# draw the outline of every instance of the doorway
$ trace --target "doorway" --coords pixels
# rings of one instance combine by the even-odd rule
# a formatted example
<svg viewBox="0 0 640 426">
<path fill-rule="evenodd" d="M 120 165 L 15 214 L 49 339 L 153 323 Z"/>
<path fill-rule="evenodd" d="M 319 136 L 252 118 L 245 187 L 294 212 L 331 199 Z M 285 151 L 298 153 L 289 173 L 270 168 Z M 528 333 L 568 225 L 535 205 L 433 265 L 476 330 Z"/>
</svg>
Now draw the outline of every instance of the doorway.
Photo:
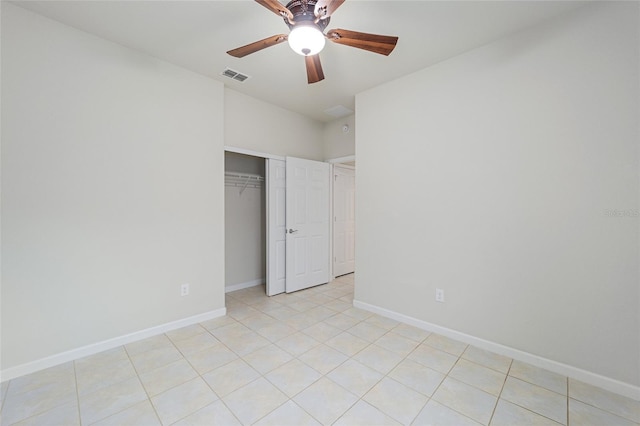
<svg viewBox="0 0 640 426">
<path fill-rule="evenodd" d="M 329 163 L 296 158 L 286 157 L 286 220 L 287 226 L 286 249 L 286 292 L 289 293 L 329 282 L 330 278 L 330 228 L 331 206 L 330 197 L 331 167 Z"/>
<path fill-rule="evenodd" d="M 225 291 L 229 292 L 265 284 L 265 292 L 270 296 L 286 292 L 291 292 L 330 282 L 330 192 L 331 166 L 327 163 L 290 157 L 279 157 L 225 148 Z"/>
<path fill-rule="evenodd" d="M 230 152 L 225 152 L 225 293 L 264 284 L 266 275 L 266 229 L 265 162 L 264 158 Z"/>
<path fill-rule="evenodd" d="M 333 174 L 333 276 L 337 277 L 355 272 L 355 162 L 350 162 L 346 164 L 335 164 Z"/>
<path fill-rule="evenodd" d="M 285 292 L 289 293 L 329 282 L 330 275 L 330 164 L 286 156 L 285 160 L 268 159 L 266 164 L 267 188 L 267 277 L 266 294 L 271 296 Z"/>
</svg>

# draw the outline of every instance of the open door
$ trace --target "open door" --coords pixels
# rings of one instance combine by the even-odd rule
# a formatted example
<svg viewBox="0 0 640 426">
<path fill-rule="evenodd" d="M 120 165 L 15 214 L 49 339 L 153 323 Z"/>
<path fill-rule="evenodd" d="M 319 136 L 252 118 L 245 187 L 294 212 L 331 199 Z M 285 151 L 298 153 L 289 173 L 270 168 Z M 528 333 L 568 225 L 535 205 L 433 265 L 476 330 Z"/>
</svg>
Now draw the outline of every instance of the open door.
<svg viewBox="0 0 640 426">
<path fill-rule="evenodd" d="M 267 159 L 265 172 L 266 182 L 266 231 L 267 236 L 266 265 L 266 293 L 268 297 L 285 292 L 286 278 L 286 161 L 274 159 Z"/>
<path fill-rule="evenodd" d="M 329 258 L 330 208 L 330 165 L 326 163 L 287 157 L 286 164 L 286 293 L 292 292 L 328 282 L 330 262 Z"/>
<path fill-rule="evenodd" d="M 334 249 L 333 276 L 339 276 L 355 272 L 355 170 L 351 168 L 343 167 L 336 165 L 334 168 L 334 201 L 333 205 L 334 213 L 333 233 L 334 235 L 333 242 Z"/>
</svg>

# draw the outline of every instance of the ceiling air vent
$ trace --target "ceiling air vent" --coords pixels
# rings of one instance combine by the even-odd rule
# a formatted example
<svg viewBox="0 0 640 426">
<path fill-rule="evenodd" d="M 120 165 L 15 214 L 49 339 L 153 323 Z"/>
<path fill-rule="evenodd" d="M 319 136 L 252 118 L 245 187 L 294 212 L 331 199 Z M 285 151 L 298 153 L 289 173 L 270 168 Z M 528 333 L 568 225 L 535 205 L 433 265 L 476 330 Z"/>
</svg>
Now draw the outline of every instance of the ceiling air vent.
<svg viewBox="0 0 640 426">
<path fill-rule="evenodd" d="M 344 117 L 350 115 L 354 113 L 354 111 L 341 105 L 338 105 L 323 111 L 327 114 L 337 118 Z"/>
<path fill-rule="evenodd" d="M 220 74 L 222 75 L 237 81 L 243 82 L 249 78 L 250 77 L 246 75 L 234 70 L 227 68 Z"/>
</svg>

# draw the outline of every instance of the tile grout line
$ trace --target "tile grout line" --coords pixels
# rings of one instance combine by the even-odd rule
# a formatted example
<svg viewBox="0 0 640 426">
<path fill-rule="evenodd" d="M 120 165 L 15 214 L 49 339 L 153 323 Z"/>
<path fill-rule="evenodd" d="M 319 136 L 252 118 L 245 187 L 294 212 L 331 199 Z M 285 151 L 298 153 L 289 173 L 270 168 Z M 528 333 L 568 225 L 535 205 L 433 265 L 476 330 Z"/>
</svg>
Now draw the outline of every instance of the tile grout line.
<svg viewBox="0 0 640 426">
<path fill-rule="evenodd" d="M 443 349 L 432 346 L 428 343 L 426 342 L 426 338 L 418 342 L 418 346 L 424 343 L 431 347 L 435 349 L 441 350 Z M 353 356 L 357 355 L 357 353 L 359 353 L 365 350 L 366 348 L 371 347 L 371 345 L 375 344 L 375 340 L 374 342 L 368 342 L 369 344 L 364 348 L 352 356 L 349 357 L 349 359 L 353 359 Z M 500 398 L 501 393 L 502 395 L 502 391 L 504 388 L 504 384 L 505 384 L 509 374 L 508 375 L 509 371 L 505 374 L 505 380 L 501 389 L 500 394 L 497 398 L 496 400 L 497 402 Z M 346 330 L 342 329 L 343 331 L 344 332 L 348 332 L 346 333 L 351 334 L 348 330 L 353 327 L 367 320 L 365 319 L 363 320 L 361 320 L 357 323 L 352 326 Z M 386 330 L 385 334 L 383 334 L 383 336 L 393 331 L 393 328 Z M 414 351 L 412 351 L 410 352 L 402 358 L 404 359 L 408 359 L 408 356 Z M 449 377 L 449 373 L 450 373 L 453 367 L 447 372 L 447 373 L 444 378 Z M 462 355 L 459 355 L 457 360 L 456 363 L 461 359 Z M 325 321 L 330 317 L 320 320 L 319 322 Z M 324 375 L 324 377 L 326 377 L 332 370 L 331 371 Z M 306 329 L 303 329 L 298 331 L 304 333 L 304 331 L 302 331 Z M 388 374 L 390 373 L 388 373 L 383 377 L 389 377 Z M 484 367 L 482 364 L 476 364 Z M 334 370 L 339 367 L 340 366 L 338 366 L 334 368 Z M 496 407 L 494 405 L 494 412 L 495 414 L 495 409 Z M 342 365 L 345 361 L 346 363 L 346 360 L 341 364 L 339 365 Z M 364 400 L 361 398 L 359 398 L 359 400 Z M 475 362 L 471 361 L 469 362 L 473 362 L 475 365 Z M 450 352 L 445 351 L 445 352 L 450 353 Z M 511 360 L 511 362 L 512 364 L 513 360 Z M 485 367 L 488 368 L 492 369 L 489 367 Z M 331 302 L 326 302 L 329 303 Z M 344 312 L 343 310 L 342 313 Z M 511 368 L 511 364 L 510 365 Z"/>
<path fill-rule="evenodd" d="M 4 408 L 4 404 L 8 393 L 11 380 L 8 380 L 6 383 L 6 388 L 2 394 L 1 396 L 0 405 L 0 416 L 1 418 L 1 414 Z M 4 383 L 5 382 L 0 382 L 0 386 L 2 386 Z"/>
<path fill-rule="evenodd" d="M 433 346 L 434 342 L 428 339 L 436 333 L 428 333 L 423 339 L 416 339 L 408 337 L 394 331 L 404 323 L 400 322 L 389 328 L 387 323 L 382 327 L 376 323 L 378 318 L 374 315 L 370 315 L 366 317 L 353 310 L 355 317 L 344 313 L 353 307 L 341 310 L 328 307 L 327 305 L 335 302 L 346 296 L 335 297 L 334 294 L 341 294 L 337 290 L 343 286 L 339 287 L 328 288 L 322 292 L 318 291 L 312 294 L 319 296 L 326 296 L 326 302 L 319 304 L 313 301 L 314 307 L 306 310 L 321 308 L 325 308 L 313 312 L 313 323 L 304 322 L 299 324 L 307 324 L 302 328 L 292 327 L 293 332 L 284 337 L 273 340 L 260 334 L 259 329 L 259 317 L 263 315 L 274 320 L 276 324 L 281 324 L 286 325 L 290 322 L 292 317 L 303 314 L 305 311 L 300 312 L 296 309 L 290 307 L 287 303 L 292 304 L 302 302 L 302 297 L 289 298 L 287 302 L 273 301 L 281 305 L 276 309 L 285 308 L 296 312 L 291 315 L 281 319 L 274 317 L 261 309 L 273 309 L 254 298 L 250 292 L 245 292 L 244 300 L 235 299 L 232 295 L 228 295 L 229 299 L 234 300 L 233 306 L 241 309 L 250 308 L 250 315 L 242 318 L 241 320 L 229 315 L 226 317 L 231 321 L 227 324 L 209 329 L 201 323 L 197 323 L 204 331 L 196 335 L 207 333 L 215 339 L 216 345 L 219 344 L 224 348 L 234 354 L 236 360 L 240 360 L 257 372 L 258 376 L 249 382 L 241 386 L 228 394 L 230 394 L 262 378 L 280 392 L 286 396 L 286 399 L 254 422 L 261 421 L 290 402 L 316 421 L 317 419 L 303 407 L 298 404 L 294 399 L 298 395 L 304 392 L 320 380 L 326 379 L 345 391 L 353 394 L 355 393 L 342 385 L 329 378 L 329 375 L 349 361 L 357 362 L 381 374 L 381 377 L 365 390 L 362 396 L 359 396 L 359 392 L 355 394 L 356 400 L 339 414 L 339 416 L 332 423 L 339 422 L 355 406 L 361 402 L 367 404 L 378 412 L 391 419 L 397 421 L 394 416 L 388 414 L 377 406 L 367 402 L 365 399 L 366 395 L 382 381 L 387 379 L 399 382 L 391 376 L 392 372 L 403 362 L 407 360 L 415 362 L 424 368 L 432 370 L 432 368 L 409 357 L 413 354 L 422 346 L 448 354 L 457 358 L 445 374 L 438 370 L 433 370 L 438 373 L 443 375 L 442 379 L 435 387 L 431 395 L 427 395 L 411 386 L 406 385 L 402 382 L 399 383 L 425 397 L 426 401 L 418 412 L 411 421 L 413 423 L 420 414 L 431 401 L 437 402 L 434 397 L 447 378 L 451 378 L 480 391 L 487 393 L 495 397 L 496 401 L 491 412 L 488 422 L 489 425 L 494 420 L 500 400 L 513 404 L 521 409 L 533 414 L 552 420 L 545 416 L 531 409 L 509 401 L 503 398 L 504 391 L 506 387 L 506 381 L 511 377 L 533 386 L 558 394 L 556 391 L 549 389 L 545 386 L 531 383 L 531 378 L 536 378 L 525 374 L 526 379 L 521 379 L 515 376 L 510 376 L 512 371 L 516 374 L 514 367 L 514 359 L 510 360 L 506 373 L 489 366 L 481 363 L 484 358 L 478 358 L 475 360 L 465 358 L 465 354 L 472 346 L 467 344 L 460 355 L 448 351 L 437 346 Z M 291 397 L 283 391 L 274 383 L 267 378 L 267 375 L 289 362 L 295 360 L 319 374 L 319 378 L 306 386 Z M 504 379 L 500 390 L 497 397 L 494 395 L 474 385 L 467 383 L 466 379 L 458 379 L 450 375 L 463 359 L 471 364 L 504 374 Z M 215 330 L 235 324 L 237 324 L 265 339 L 268 343 L 264 346 L 253 349 L 245 355 L 241 355 L 232 349 L 214 335 Z M 259 371 L 244 358 L 269 346 L 272 346 L 281 350 L 292 356 L 292 358 L 283 364 L 262 373 L 263 368 Z M 339 353 L 346 358 L 325 373 L 318 371 L 311 365 L 306 363 L 301 357 L 319 347 L 321 344 L 328 348 Z M 365 363 L 355 358 L 360 354 L 372 348 L 373 347 L 384 349 L 399 355 L 400 360 L 384 373 L 375 368 L 371 367 L 369 363 Z M 182 383 L 165 390 L 162 393 L 166 392 L 197 378 L 204 381 L 210 391 L 216 396 L 218 396 L 209 383 L 204 379 L 204 375 L 224 366 L 233 361 L 230 361 L 217 366 L 209 371 L 201 373 L 195 369 L 192 363 L 178 346 L 174 340 L 165 333 L 162 335 L 170 342 L 172 346 L 180 355 L 180 359 L 172 361 L 161 366 L 158 366 L 148 372 L 159 369 L 176 362 L 185 361 L 195 372 L 196 376 Z M 279 346 L 278 342 L 294 334 L 299 334 L 314 340 L 319 344 L 309 348 L 300 354 L 292 353 Z M 366 342 L 366 345 L 351 355 L 345 353 L 328 344 L 326 342 L 343 333 Z M 408 352 L 398 352 L 386 348 L 377 344 L 379 340 L 393 333 L 415 344 L 415 347 Z M 336 335 L 324 340 L 316 340 L 311 333 L 305 332 L 318 324 L 324 324 L 339 331 Z M 151 400 L 149 393 L 143 383 L 138 369 L 135 365 L 127 348 L 122 346 L 133 369 L 135 376 L 143 388 L 147 400 L 151 405 L 157 419 L 161 421 L 155 406 Z M 384 333 L 370 341 L 370 335 L 375 333 L 368 331 L 366 327 L 361 327 L 356 331 L 367 334 L 367 339 L 363 339 L 349 331 L 363 323 L 367 324 L 373 327 L 379 327 L 384 329 Z M 78 384 L 79 377 L 76 362 L 72 360 L 73 364 L 73 368 L 77 409 L 77 414 L 82 425 L 80 405 L 80 394 Z M 341 327 L 336 327 L 326 322 L 333 318 L 340 315 L 351 318 L 355 322 L 351 324 L 345 329 Z M 569 394 L 570 383 L 569 378 L 564 377 L 565 382 L 566 396 L 566 419 L 565 424 L 569 424 L 570 405 L 571 401 Z M 581 403 L 625 420 L 628 418 L 608 409 L 602 408 L 580 400 Z M 0 402 L 0 408 L 4 411 L 7 398 L 12 381 L 8 381 L 5 391 Z M 181 421 L 216 403 L 216 400 L 194 411 L 189 413 L 182 418 L 175 421 Z M 218 397 L 218 401 L 222 402 L 220 407 L 224 406 L 234 419 L 239 420 L 235 413 L 226 404 L 222 397 Z M 108 416 L 104 419 L 97 420 L 98 422 L 107 419 L 133 407 L 138 404 L 134 404 Z M 471 418 L 466 415 L 446 405 L 442 404 L 442 406 L 466 418 Z M 203 349 L 198 345 L 198 352 L 205 352 L 210 346 Z M 396 344 L 401 344 L 398 348 L 407 348 L 405 343 L 399 342 Z M 328 334 L 322 334 L 324 337 L 332 332 L 321 329 L 317 331 L 322 331 Z M 43 413 L 36 413 L 27 418 L 31 418 Z M 248 325 L 255 316 L 252 327 Z M 335 292 L 330 296 L 324 293 Z M 387 343 L 392 344 L 396 347 L 392 340 Z M 331 311 L 331 315 L 323 316 L 330 312 Z M 350 382 L 344 383 L 353 386 Z M 325 300 L 320 297 L 319 300 Z M 53 408 L 61 407 L 60 405 Z M 209 344 L 208 340 L 205 344 Z M 242 349 L 236 349 L 242 351 Z"/>
<path fill-rule="evenodd" d="M 504 380 L 502 384 L 501 389 L 497 397 L 495 405 L 489 420 L 488 425 L 490 425 L 493 420 L 493 418 L 497 409 L 498 403 L 500 402 L 504 388 L 513 364 L 513 359 L 510 360 L 509 366 L 506 372 Z"/>
<path fill-rule="evenodd" d="M 122 347 L 126 354 L 128 359 L 136 374 L 136 377 L 147 397 L 147 400 L 152 408 L 157 419 L 162 425 L 162 421 L 157 411 L 155 406 L 152 401 L 150 396 L 140 377 L 140 374 L 133 361 L 130 354 L 125 345 L 122 346 Z M 120 413 L 138 404 L 135 404 L 131 406 L 124 409 L 105 418 L 106 419 L 112 416 Z"/>
<path fill-rule="evenodd" d="M 204 377 L 197 372 L 194 367 L 194 369 L 198 375 L 198 376 L 207 386 L 224 406 L 239 423 L 242 424 L 240 420 L 232 410 L 228 407 L 226 403 L 223 399 L 210 385 Z M 189 417 L 194 414 L 215 403 L 215 401 L 202 407 L 194 412 L 188 414 L 184 417 L 175 421 L 174 424 Z M 256 380 L 249 382 L 251 383 L 259 379 L 254 379 Z M 234 389 L 230 394 L 236 391 Z M 226 365 L 228 364 L 223 364 Z"/>
<path fill-rule="evenodd" d="M 429 402 L 433 401 L 437 403 L 433 398 L 437 391 L 444 382 L 448 376 L 448 373 L 444 374 L 441 372 L 436 370 L 432 370 L 444 375 L 442 379 L 435 388 L 432 393 L 428 397 L 427 401 L 422 408 L 416 415 L 412 421 L 412 424 L 424 409 Z M 426 344 L 427 339 L 434 333 L 429 332 L 427 336 L 418 343 L 415 348 L 406 355 L 403 359 L 404 360 L 410 359 L 409 356 L 416 351 L 417 351 L 421 344 Z M 414 361 L 415 362 L 425 367 L 425 368 L 429 368 L 418 362 Z M 448 370 L 450 371 L 453 366 Z"/>
<path fill-rule="evenodd" d="M 0 401 L 0 425 L 2 418 L 2 414 L 4 410 L 4 404 L 7 397 L 8 392 L 9 394 L 9 389 L 11 385 L 12 380 L 8 380 L 6 383 L 6 388 L 3 394 L 2 395 L 2 401 Z M 4 382 L 1 382 L 0 385 L 1 386 Z"/>
<path fill-rule="evenodd" d="M 453 369 L 460 359 L 462 359 L 462 353 L 453 365 L 449 369 L 447 373 L 443 373 L 439 371 L 437 371 L 444 375 L 442 380 L 429 399 L 445 407 L 450 410 L 455 412 L 464 417 L 470 419 L 477 423 L 481 423 L 476 420 L 463 413 L 436 400 L 432 398 L 437 392 L 438 390 L 446 380 L 448 378 L 450 378 L 466 385 L 472 387 L 481 391 L 486 392 L 474 386 L 453 377 L 449 375 Z M 435 348 L 427 344 L 429 346 L 435 349 L 442 350 L 438 348 Z M 427 339 L 426 337 L 425 343 Z M 451 355 L 450 353 L 446 352 Z M 496 404 L 497 406 L 497 399 Z M 466 346 L 469 347 L 469 345 Z"/>
<path fill-rule="evenodd" d="M 632 424 L 640 426 L 640 423 L 636 422 L 632 419 L 621 414 L 612 411 L 608 408 L 604 408 L 593 404 L 592 402 L 585 401 L 569 396 L 569 382 L 570 378 L 567 378 L 567 394 L 568 404 L 572 400 L 576 401 L 580 403 L 588 406 L 605 412 L 606 413 L 620 418 L 631 422 Z M 614 395 L 618 396 L 617 394 L 613 393 Z M 630 399 L 634 402 L 636 400 Z M 606 389 L 605 392 L 609 392 Z"/>
<path fill-rule="evenodd" d="M 408 359 L 409 354 L 413 352 L 412 350 L 411 352 L 402 358 L 399 362 L 395 364 L 383 378 L 387 378 L 401 384 L 401 385 L 405 386 L 411 390 L 420 394 L 421 395 L 425 396 L 427 399 L 418 412 L 414 415 L 409 424 L 412 424 L 424 409 L 431 399 L 433 395 L 433 393 L 430 397 L 417 390 L 405 384 L 398 381 L 392 377 L 389 376 L 390 373 L 394 371 L 397 366 L 405 360 Z M 399 323 L 387 332 L 385 335 L 392 332 L 392 330 L 399 326 L 402 323 Z M 422 344 L 420 341 L 414 350 Z M 421 341 L 424 342 L 428 337 L 427 335 L 427 337 Z M 397 422 L 403 423 L 398 419 L 393 419 L 399 421 Z M 383 411 L 379 410 L 377 407 L 373 407 L 375 408 L 382 412 Z M 388 417 L 393 418 L 392 416 L 388 415 L 387 414 Z M 440 385 L 439 383 L 438 388 Z"/>
<path fill-rule="evenodd" d="M 155 407 L 151 401 L 151 398 L 145 386 L 144 386 L 140 377 L 140 372 L 133 362 L 130 354 L 126 347 L 123 344 L 121 347 L 124 351 L 135 373 L 135 377 L 141 385 L 149 402 L 154 410 L 156 417 L 160 420 L 159 416 Z M 72 362 L 74 378 L 75 392 L 78 415 L 78 419 L 82 425 L 82 420 L 80 410 L 80 398 L 77 377 L 76 359 Z M 181 354 L 181 359 L 185 360 L 193 369 L 193 367 L 184 354 L 177 346 L 173 340 L 165 333 L 161 334 L 166 337 L 174 348 Z M 134 404 L 127 407 L 104 418 L 96 420 L 97 422 L 110 418 L 138 404 Z M 36 413 L 21 420 L 25 420 L 39 415 L 51 410 L 51 409 Z M 8 393 L 11 379 L 7 385 L 7 390 L 2 396 L 2 405 L 4 402 Z M 110 385 L 114 385 L 129 380 L 131 378 L 127 378 Z M 164 367 L 171 364 L 171 363 L 156 367 L 154 370 Z M 209 330 L 201 326 L 206 332 L 212 334 Z M 194 369 L 200 378 L 203 376 Z M 165 392 L 180 385 L 178 385 L 164 391 Z M 51 408 L 53 409 L 63 405 L 62 404 Z M 206 381 L 205 382 L 210 389 L 210 387 Z M 224 343 L 220 342 L 229 349 Z M 234 319 L 236 322 L 240 322 L 238 320 Z M 217 395 L 212 389 L 213 393 Z M 222 398 L 218 399 L 222 401 Z M 238 355 L 241 359 L 243 358 Z M 180 361 L 177 360 L 173 362 Z"/>
<path fill-rule="evenodd" d="M 79 390 L 77 373 L 76 360 L 73 361 L 74 379 L 76 394 L 77 412 L 79 424 L 82 425 L 82 421 L 80 403 L 80 394 Z"/>
<path fill-rule="evenodd" d="M 214 391 L 209 384 L 193 365 L 186 356 L 177 346 L 171 337 L 170 338 L 166 333 L 162 334 L 168 339 L 176 350 L 180 353 L 182 357 L 181 359 L 188 363 L 197 375 L 196 378 L 200 378 L 211 391 L 216 396 L 217 400 L 193 412 L 188 414 L 172 423 L 173 424 L 185 419 L 190 416 L 215 403 L 216 401 L 220 401 L 239 422 L 242 423 L 230 409 L 223 400 L 223 398 Z M 223 343 L 206 328 L 200 323 L 196 324 L 205 330 L 202 334 L 208 333 L 217 340 L 217 342 L 223 345 L 237 356 L 237 360 L 242 358 L 230 348 Z M 150 402 L 161 424 L 163 423 L 152 400 L 140 378 L 139 379 L 147 394 L 149 402 Z M 163 394 L 196 379 L 194 378 L 171 387 L 163 391 L 156 396 Z M 181 360 L 176 360 L 164 365 L 149 371 L 150 372 L 166 366 Z M 218 367 L 217 368 L 224 366 L 233 361 L 233 360 Z M 136 373 L 139 377 L 139 374 L 136 368 Z M 239 321 L 234 319 L 234 321 L 239 322 Z M 183 340 L 189 339 L 187 338 Z"/>
<path fill-rule="evenodd" d="M 287 400 L 272 410 L 268 412 L 260 418 L 255 421 L 258 422 L 271 414 L 277 410 L 290 401 L 304 411 L 308 415 L 315 420 L 322 423 L 317 419 L 310 413 L 294 401 L 293 398 L 306 390 L 322 378 L 326 378 L 330 380 L 326 375 L 316 370 L 311 366 L 304 362 L 303 360 L 299 359 L 299 357 L 314 349 L 319 345 L 313 347 L 299 355 L 292 354 L 277 345 L 277 341 L 272 343 L 270 340 L 270 344 L 278 347 L 294 357 L 292 360 L 297 360 L 303 364 L 307 366 L 322 376 L 315 381 L 311 383 L 303 389 L 301 390 L 292 397 L 290 397 L 283 392 L 276 384 L 270 381 L 268 377 L 266 377 L 269 373 L 281 367 L 277 367 L 263 374 L 258 378 L 251 382 L 252 383 L 256 381 L 260 378 L 262 378 L 272 385 L 287 397 Z M 297 331 L 291 334 L 291 335 L 299 332 L 307 336 L 309 335 L 302 331 L 310 327 L 305 328 Z M 346 362 L 346 360 L 342 362 L 342 363 L 335 367 L 326 374 L 328 374 Z M 282 322 L 288 319 L 280 319 L 272 317 L 277 321 Z M 251 330 L 259 334 L 257 330 Z M 319 320 L 317 323 L 324 321 L 325 320 Z M 325 344 L 325 342 L 318 342 L 321 344 Z M 241 320 L 235 320 L 241 323 Z M 282 339 L 277 340 L 282 340 L 289 336 L 287 336 Z M 335 314 L 330 316 L 331 317 L 337 314 L 336 312 Z M 255 351 L 254 351 L 246 355 L 249 355 Z M 341 386 L 337 382 L 336 385 Z M 322 305 L 316 305 L 319 306 L 324 306 Z M 256 349 L 256 351 L 259 350 L 261 349 Z M 267 315 L 269 313 L 264 313 Z M 239 357 L 242 358 L 244 362 L 243 357 Z M 308 336 L 312 338 L 314 337 Z M 265 311 L 260 311 L 263 312 Z M 302 312 L 297 312 L 300 313 Z M 287 361 L 290 362 L 292 361 Z"/>
<path fill-rule="evenodd" d="M 44 414 L 50 411 L 71 403 L 70 401 L 66 403 L 61 403 L 47 409 L 44 409 L 44 411 L 38 411 L 19 419 L 11 424 L 14 425 Z M 80 413 L 77 385 L 77 380 L 75 370 L 75 360 L 69 362 L 73 363 L 74 386 L 75 388 L 76 401 L 78 408 L 78 421 L 79 419 L 81 422 Z M 21 394 L 29 394 L 30 390 L 18 393 Z M 49 368 L 55 368 L 67 363 L 63 363 Z M 0 425 L 5 425 L 2 421 L 2 416 L 0 416 Z M 6 393 L 8 394 L 9 388 L 8 384 Z M 46 370 L 39 370 L 44 372 Z M 8 382 L 10 382 L 15 379 L 13 379 Z"/>
<path fill-rule="evenodd" d="M 519 407 L 534 414 L 542 417 L 556 423 L 561 424 L 555 420 L 545 415 L 527 407 L 521 405 L 515 402 L 510 401 L 504 398 L 503 400 Z M 510 377 L 516 380 L 522 381 L 522 382 L 533 386 L 538 387 L 546 391 L 551 392 L 557 395 L 562 396 L 566 396 L 540 385 L 531 382 L 509 374 L 507 374 L 507 379 Z M 508 372 L 511 373 L 511 367 Z M 516 360 L 512 360 L 512 365 L 514 361 Z M 566 423 L 568 425 L 568 418 Z"/>
<path fill-rule="evenodd" d="M 299 406 L 293 399 L 293 397 L 289 397 L 289 395 L 285 394 L 276 384 L 270 381 L 268 377 L 266 377 L 269 373 L 279 368 L 277 367 L 263 374 L 255 370 L 261 375 L 249 383 L 249 384 L 254 382 L 262 378 L 277 389 L 280 392 L 287 397 L 287 400 L 270 411 L 264 414 L 263 416 L 256 420 L 256 422 L 260 421 L 274 412 L 290 401 L 300 408 L 313 419 L 317 420 L 312 414 L 307 412 L 304 408 Z M 269 345 L 273 345 L 281 349 L 290 355 L 293 356 L 292 360 L 297 360 L 305 365 L 307 365 L 303 360 L 299 360 L 299 356 L 312 350 L 318 346 L 314 346 L 314 348 L 310 348 L 309 350 L 304 352 L 304 353 L 297 356 L 289 352 L 277 345 L 277 342 L 286 338 L 294 334 L 299 333 L 307 334 L 302 332 L 302 330 L 297 330 L 281 339 L 279 339 L 274 342 L 268 339 L 269 341 Z M 286 322 L 288 318 L 281 319 L 273 317 L 266 312 L 258 310 L 262 313 L 279 322 L 279 323 Z M 230 315 L 234 320 L 248 328 L 252 331 L 260 335 L 260 333 L 243 323 L 242 324 L 242 320 L 234 318 Z M 233 349 L 226 347 L 239 357 L 239 359 L 246 363 L 246 360 L 244 360 L 244 357 L 232 350 Z M 317 380 L 307 386 L 296 394 L 297 395 L 303 392 L 318 381 Z M 219 398 L 228 410 L 237 418 L 233 412 L 230 408 L 226 406 L 226 404 L 222 398 Z M 262 348 L 259 348 L 245 355 L 246 356 L 257 351 Z M 296 315 L 302 312 L 297 311 L 296 310 Z M 251 306 L 243 302 L 241 302 L 247 306 Z M 284 307 L 288 307 L 283 304 L 280 304 Z M 317 373 L 321 374 L 323 373 L 318 372 L 314 369 Z M 230 394 L 234 392 L 239 389 L 237 389 L 230 393 Z M 251 316 L 242 319 L 245 320 Z M 323 344 L 323 341 L 318 343 Z M 308 367 L 313 369 L 313 367 L 309 366 Z M 253 368 L 249 363 L 248 365 Z M 224 346 L 224 342 L 220 342 L 223 344 Z M 323 378 L 326 375 L 322 375 Z M 322 305 L 317 305 L 320 306 Z M 293 308 L 288 308 L 291 309 Z M 287 361 L 290 362 L 292 361 Z M 287 363 L 283 364 L 284 365 Z"/>
<path fill-rule="evenodd" d="M 566 402 L 566 424 L 569 425 L 570 423 L 570 411 L 569 404 L 570 406 L 569 387 L 569 379 L 567 376 L 566 381 L 566 397 L 567 395 Z"/>
<path fill-rule="evenodd" d="M 209 372 L 201 374 L 191 363 L 183 353 L 184 360 L 191 366 L 198 376 L 207 386 L 235 419 L 239 421 L 237 422 L 241 424 L 243 423 L 237 417 L 235 413 L 228 407 L 226 403 L 221 396 L 216 393 L 211 386 L 203 376 L 203 375 L 215 370 L 215 368 Z M 215 336 L 213 334 L 210 330 L 198 323 L 202 327 L 211 335 L 221 344 L 235 354 L 234 352 Z M 210 403 L 196 411 L 187 415 L 183 418 L 178 420 L 174 423 L 185 419 L 194 414 L 215 403 L 215 402 Z M 233 361 L 230 361 L 218 367 L 224 366 L 228 364 Z"/>
<path fill-rule="evenodd" d="M 296 396 L 308 389 L 320 380 L 324 378 L 330 381 L 343 389 L 347 392 L 353 394 L 353 393 L 339 384 L 330 379 L 327 375 L 334 371 L 341 366 L 345 364 L 348 360 L 352 359 L 352 357 L 330 346 L 326 345 L 326 341 L 322 342 L 318 341 L 319 345 L 317 345 L 298 355 L 292 354 L 285 350 L 287 352 L 294 357 L 293 359 L 298 361 L 307 366 L 316 372 L 321 375 L 321 377 L 308 385 L 304 388 L 298 392 L 292 397 L 286 395 L 288 399 L 282 404 L 272 410 L 266 414 L 256 421 L 257 422 L 264 418 L 268 416 L 272 413 L 277 410 L 285 404 L 290 401 L 304 411 L 308 415 L 315 420 L 322 424 L 322 422 L 310 413 L 303 407 L 302 407 L 294 401 L 295 396 Z M 348 357 L 346 359 L 325 374 L 316 370 L 310 365 L 304 362 L 300 357 L 318 347 L 320 345 L 324 345 L 329 347 Z M 268 373 L 275 370 L 280 367 L 277 367 L 260 376 L 271 384 L 282 393 L 282 390 L 278 388 L 278 386 L 270 381 L 267 376 Z M 345 415 L 347 411 L 348 411 L 363 398 L 358 397 L 358 399 L 341 414 L 333 423 L 337 422 L 341 417 Z M 334 314 L 327 317 L 323 319 L 317 320 L 316 324 L 323 322 L 327 319 L 342 313 L 343 312 L 334 312 Z M 307 334 L 303 331 L 313 326 L 314 325 L 296 331 L 312 338 L 313 340 L 313 337 Z M 352 356 L 354 356 L 373 344 L 374 343 L 370 343 L 355 354 Z M 274 318 L 278 321 L 282 322 L 288 319 L 280 319 Z M 354 326 L 365 321 L 363 320 L 359 320 Z M 346 332 L 346 330 L 339 329 L 342 331 L 339 334 Z M 270 343 L 279 347 L 276 342 Z M 316 306 L 325 306 L 323 304 Z M 358 337 L 357 335 L 353 337 Z"/>
</svg>

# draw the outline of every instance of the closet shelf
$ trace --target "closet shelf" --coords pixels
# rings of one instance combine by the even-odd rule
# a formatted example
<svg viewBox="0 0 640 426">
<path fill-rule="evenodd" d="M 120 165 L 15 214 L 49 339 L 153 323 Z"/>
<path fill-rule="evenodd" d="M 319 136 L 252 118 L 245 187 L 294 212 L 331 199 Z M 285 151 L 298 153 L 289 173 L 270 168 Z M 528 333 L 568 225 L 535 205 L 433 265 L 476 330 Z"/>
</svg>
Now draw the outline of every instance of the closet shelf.
<svg viewBox="0 0 640 426">
<path fill-rule="evenodd" d="M 231 172 L 225 172 L 225 186 L 240 187 L 240 195 L 247 187 L 254 188 L 261 188 L 264 181 L 264 177 L 259 175 L 245 173 Z"/>
</svg>

